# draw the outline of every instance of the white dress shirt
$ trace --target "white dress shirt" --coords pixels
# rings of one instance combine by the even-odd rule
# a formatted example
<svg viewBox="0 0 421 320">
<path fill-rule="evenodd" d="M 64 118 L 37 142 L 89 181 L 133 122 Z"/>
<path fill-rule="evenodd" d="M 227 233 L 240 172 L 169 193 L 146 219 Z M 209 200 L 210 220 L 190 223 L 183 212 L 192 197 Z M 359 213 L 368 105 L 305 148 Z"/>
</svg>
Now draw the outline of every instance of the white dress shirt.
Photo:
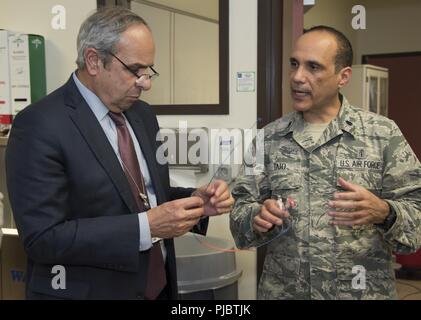
<svg viewBox="0 0 421 320">
<path fill-rule="evenodd" d="M 108 115 L 109 110 L 95 94 L 80 82 L 75 73 L 72 75 L 78 89 L 99 122 L 113 149 L 122 167 L 123 167 L 122 161 L 118 149 L 118 141 L 116 125 Z M 151 208 L 156 207 L 157 205 L 155 191 L 153 187 L 147 164 L 142 152 L 140 146 L 131 126 L 123 114 L 125 120 L 134 145 L 137 158 L 139 162 L 140 169 L 143 175 L 148 195 Z M 152 241 L 149 224 L 146 211 L 138 214 L 140 234 L 139 245 L 139 251 L 142 251 L 150 249 L 152 245 Z"/>
</svg>

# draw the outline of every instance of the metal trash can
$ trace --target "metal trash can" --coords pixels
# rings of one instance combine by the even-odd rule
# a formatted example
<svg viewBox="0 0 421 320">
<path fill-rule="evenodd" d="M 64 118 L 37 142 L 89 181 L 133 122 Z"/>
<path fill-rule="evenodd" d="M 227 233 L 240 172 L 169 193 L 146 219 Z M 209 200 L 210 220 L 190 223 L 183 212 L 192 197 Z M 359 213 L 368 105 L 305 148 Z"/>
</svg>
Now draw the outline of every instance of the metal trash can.
<svg viewBox="0 0 421 320">
<path fill-rule="evenodd" d="M 178 289 L 179 299 L 186 300 L 234 300 L 238 299 L 238 281 L 243 271 L 236 271 L 236 266 L 234 245 L 223 239 L 195 234 L 188 233 L 185 235 L 175 239 L 175 246 L 177 266 Z"/>
</svg>

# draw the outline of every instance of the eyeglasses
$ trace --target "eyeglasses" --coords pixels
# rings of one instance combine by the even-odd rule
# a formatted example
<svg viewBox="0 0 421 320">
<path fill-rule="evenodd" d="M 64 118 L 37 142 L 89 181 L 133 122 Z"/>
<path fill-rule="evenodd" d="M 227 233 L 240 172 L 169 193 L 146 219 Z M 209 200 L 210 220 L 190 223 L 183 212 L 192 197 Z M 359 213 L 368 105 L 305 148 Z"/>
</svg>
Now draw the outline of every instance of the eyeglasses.
<svg viewBox="0 0 421 320">
<path fill-rule="evenodd" d="M 148 68 L 150 68 L 152 70 L 153 74 L 146 73 L 140 74 L 140 75 L 128 66 L 120 59 L 115 55 L 112 53 L 108 51 L 107 53 L 114 57 L 116 59 L 131 73 L 138 78 L 136 79 L 141 81 L 146 80 L 153 80 L 159 76 L 159 74 L 152 66 L 148 66 Z"/>
</svg>

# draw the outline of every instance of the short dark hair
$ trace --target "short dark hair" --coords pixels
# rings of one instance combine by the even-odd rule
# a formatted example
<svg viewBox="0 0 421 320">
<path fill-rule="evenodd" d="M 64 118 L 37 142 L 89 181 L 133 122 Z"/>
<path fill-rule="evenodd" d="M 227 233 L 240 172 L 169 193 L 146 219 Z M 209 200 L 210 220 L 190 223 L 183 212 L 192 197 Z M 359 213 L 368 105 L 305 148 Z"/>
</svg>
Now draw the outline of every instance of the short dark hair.
<svg viewBox="0 0 421 320">
<path fill-rule="evenodd" d="M 343 68 L 352 66 L 353 58 L 353 51 L 352 46 L 350 42 L 346 36 L 341 32 L 332 27 L 327 26 L 323 25 L 317 25 L 319 26 L 314 26 L 309 29 L 304 30 L 304 33 L 308 33 L 318 31 L 326 32 L 334 36 L 336 40 L 337 46 L 337 53 L 335 59 L 335 71 L 338 72 Z"/>
</svg>

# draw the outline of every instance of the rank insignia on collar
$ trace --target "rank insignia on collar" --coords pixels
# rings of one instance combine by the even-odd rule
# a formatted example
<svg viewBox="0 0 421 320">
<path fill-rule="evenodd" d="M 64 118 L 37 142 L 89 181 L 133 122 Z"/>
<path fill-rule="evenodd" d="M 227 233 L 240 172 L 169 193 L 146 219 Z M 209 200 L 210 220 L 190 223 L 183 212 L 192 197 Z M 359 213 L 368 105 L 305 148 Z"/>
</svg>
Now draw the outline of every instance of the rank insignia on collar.
<svg viewBox="0 0 421 320">
<path fill-rule="evenodd" d="M 356 148 L 357 152 L 357 158 L 360 159 L 365 159 L 366 157 L 366 152 L 364 148 Z"/>
</svg>

